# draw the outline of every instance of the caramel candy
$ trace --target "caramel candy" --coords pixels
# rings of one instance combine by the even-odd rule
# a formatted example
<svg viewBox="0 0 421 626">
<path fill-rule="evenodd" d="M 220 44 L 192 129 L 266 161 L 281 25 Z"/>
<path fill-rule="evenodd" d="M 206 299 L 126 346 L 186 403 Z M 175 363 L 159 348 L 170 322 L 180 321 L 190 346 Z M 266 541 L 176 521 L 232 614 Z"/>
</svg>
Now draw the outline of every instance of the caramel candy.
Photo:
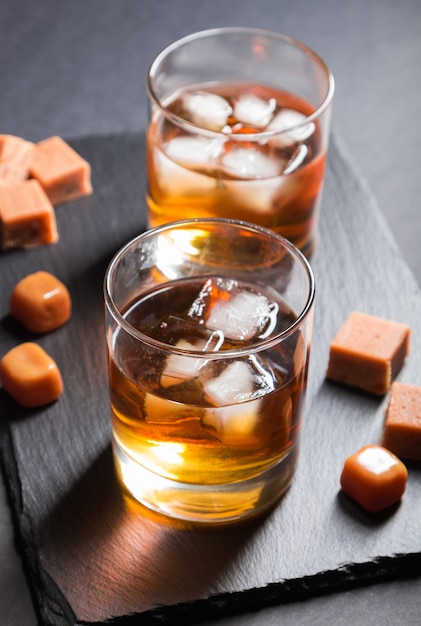
<svg viewBox="0 0 421 626">
<path fill-rule="evenodd" d="M 401 368 L 406 357 L 409 353 L 410 339 L 410 328 L 405 324 L 357 312 L 352 312 L 331 343 L 329 361 L 326 376 L 329 379 L 362 389 L 375 394 L 382 395 L 388 392 L 392 381 Z"/>
<path fill-rule="evenodd" d="M 33 143 L 16 136 L 4 134 L 0 136 L 0 184 L 8 184 L 23 181 L 28 177 L 30 165 L 35 147 Z"/>
<path fill-rule="evenodd" d="M 11 314 L 17 319 L 29 330 L 36 333 L 46 333 L 56 329 L 64 324 L 69 320 L 71 313 L 71 298 L 66 286 L 53 275 L 44 271 L 38 271 L 23 278 L 16 284 L 10 296 L 9 307 Z"/>
<path fill-rule="evenodd" d="M 397 382 L 392 383 L 389 405 L 386 410 L 386 416 L 382 439 L 382 445 L 393 452 L 398 457 L 410 460 L 421 461 L 421 387 Z"/>
<path fill-rule="evenodd" d="M 386 509 L 400 500 L 405 491 L 408 475 L 407 468 L 393 453 L 381 446 L 375 445 L 367 445 L 346 459 L 340 479 L 342 490 L 351 498 L 357 502 L 366 510 L 373 513 Z"/>
<path fill-rule="evenodd" d="M 58 242 L 58 235 L 54 208 L 38 182 L 34 180 L 27 180 L 22 182 L 0 186 L 0 250 L 8 250 L 14 248 L 25 248 L 50 243 Z"/>
<path fill-rule="evenodd" d="M 63 393 L 63 383 L 61 375 L 56 363 L 39 345 L 31 342 L 25 342 L 10 350 L 0 361 L 0 381 L 5 391 L 9 393 L 18 403 L 28 408 L 33 408 L 49 404 L 58 398 Z"/>
<path fill-rule="evenodd" d="M 92 194 L 91 177 L 91 169 L 89 163 L 85 160 L 59 136 L 52 136 L 36 144 L 35 150 L 30 169 L 31 176 L 39 181 L 50 200 L 54 205 L 82 196 Z"/>
</svg>

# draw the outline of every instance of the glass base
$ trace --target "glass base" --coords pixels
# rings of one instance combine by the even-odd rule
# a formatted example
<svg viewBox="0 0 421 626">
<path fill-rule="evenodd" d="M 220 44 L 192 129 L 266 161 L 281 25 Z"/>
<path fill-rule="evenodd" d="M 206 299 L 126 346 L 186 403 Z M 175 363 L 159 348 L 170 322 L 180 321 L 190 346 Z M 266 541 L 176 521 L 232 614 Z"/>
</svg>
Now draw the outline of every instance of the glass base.
<svg viewBox="0 0 421 626">
<path fill-rule="evenodd" d="M 289 486 L 294 475 L 297 461 L 298 443 L 279 462 L 260 475 L 245 481 L 226 484 L 200 485 L 176 482 L 153 473 L 136 462 L 113 441 L 113 449 L 116 469 L 119 480 L 132 496 L 146 507 L 166 516 L 185 521 L 208 523 L 235 521 L 260 514 L 275 504 Z"/>
</svg>

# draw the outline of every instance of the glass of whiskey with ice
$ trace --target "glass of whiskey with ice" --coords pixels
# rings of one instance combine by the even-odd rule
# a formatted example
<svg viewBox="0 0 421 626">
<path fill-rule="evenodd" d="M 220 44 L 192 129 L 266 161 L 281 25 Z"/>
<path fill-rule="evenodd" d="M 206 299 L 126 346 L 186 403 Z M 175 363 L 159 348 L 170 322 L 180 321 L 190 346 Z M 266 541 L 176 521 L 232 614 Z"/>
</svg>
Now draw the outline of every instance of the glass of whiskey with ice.
<svg viewBox="0 0 421 626">
<path fill-rule="evenodd" d="M 125 491 L 147 507 L 170 517 L 197 522 L 226 522 L 257 514 L 274 504 L 288 487 L 296 469 L 311 342 L 314 290 L 313 274 L 306 258 L 289 241 L 270 230 L 248 223 L 225 219 L 199 219 L 171 223 L 147 231 L 125 245 L 115 256 L 107 269 L 104 284 L 114 459 L 118 477 Z"/>
<path fill-rule="evenodd" d="M 290 240 L 310 259 L 318 242 L 318 221 L 327 155 L 334 79 L 324 61 L 304 44 L 287 36 L 258 29 L 230 27 L 199 32 L 177 41 L 161 52 L 152 63 L 147 76 L 149 119 L 147 134 L 147 185 L 148 225 L 153 227 L 179 219 L 218 217 L 248 221 L 274 230 Z"/>
</svg>

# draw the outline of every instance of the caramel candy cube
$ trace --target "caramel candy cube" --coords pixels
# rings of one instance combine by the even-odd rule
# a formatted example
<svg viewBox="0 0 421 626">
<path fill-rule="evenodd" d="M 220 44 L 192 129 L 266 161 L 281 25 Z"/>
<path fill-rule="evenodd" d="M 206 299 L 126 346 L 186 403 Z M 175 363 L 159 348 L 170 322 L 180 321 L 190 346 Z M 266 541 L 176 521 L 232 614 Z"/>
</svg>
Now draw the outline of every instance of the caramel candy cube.
<svg viewBox="0 0 421 626">
<path fill-rule="evenodd" d="M 58 242 L 58 235 L 54 208 L 38 182 L 34 180 L 27 180 L 22 182 L 6 185 L 0 185 L 0 249 L 7 250 L 14 248 L 21 248 L 32 247 L 43 244 Z"/>
<path fill-rule="evenodd" d="M 344 493 L 357 502 L 366 510 L 373 513 L 386 509 L 399 501 L 405 492 L 408 474 L 406 466 L 393 453 L 381 446 L 375 445 L 367 445 L 354 454 L 347 458 L 344 464 L 340 480 L 341 487 Z"/>
<path fill-rule="evenodd" d="M 54 205 L 82 196 L 92 194 L 91 177 L 91 169 L 89 163 L 85 160 L 59 136 L 52 136 L 36 144 L 30 170 L 31 176 L 39 181 L 50 200 Z"/>
<path fill-rule="evenodd" d="M 410 328 L 405 324 L 353 311 L 338 332 L 330 346 L 329 362 L 326 375 L 328 379 L 359 388 L 374 394 L 383 395 L 388 392 L 392 381 L 401 368 L 406 357 L 409 353 L 410 341 Z"/>
<path fill-rule="evenodd" d="M 421 387 L 397 382 L 392 383 L 389 405 L 386 410 L 386 416 L 382 439 L 382 445 L 393 452 L 398 457 L 410 460 L 421 461 Z"/>
<path fill-rule="evenodd" d="M 53 275 L 44 271 L 38 271 L 23 278 L 17 283 L 11 293 L 9 304 L 10 313 L 17 319 L 29 330 L 35 333 L 46 333 L 56 329 L 64 324 L 69 320 L 71 313 L 71 298 L 66 286 Z"/>
<path fill-rule="evenodd" d="M 9 393 L 18 403 L 28 408 L 33 408 L 49 404 L 58 398 L 63 393 L 63 383 L 61 375 L 56 363 L 39 345 L 31 342 L 25 342 L 10 350 L 0 361 L 0 381 L 5 391 Z"/>
<path fill-rule="evenodd" d="M 4 134 L 0 136 L 0 184 L 8 184 L 22 181 L 28 178 L 30 165 L 35 147 L 33 143 L 16 136 Z"/>
</svg>

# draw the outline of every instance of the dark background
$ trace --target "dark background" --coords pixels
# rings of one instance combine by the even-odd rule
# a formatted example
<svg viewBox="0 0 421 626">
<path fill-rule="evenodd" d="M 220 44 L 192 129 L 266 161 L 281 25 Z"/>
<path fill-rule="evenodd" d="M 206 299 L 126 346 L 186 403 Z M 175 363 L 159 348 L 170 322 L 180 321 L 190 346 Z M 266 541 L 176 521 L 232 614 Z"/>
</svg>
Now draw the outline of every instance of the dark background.
<svg viewBox="0 0 421 626">
<path fill-rule="evenodd" d="M 11 133 L 36 141 L 53 134 L 67 138 L 142 130 L 146 120 L 145 76 L 150 62 L 159 51 L 174 40 L 196 30 L 227 25 L 261 27 L 285 33 L 304 41 L 324 58 L 335 75 L 336 85 L 332 131 L 341 138 L 385 216 L 407 262 L 421 286 L 421 247 L 418 242 L 421 225 L 421 70 L 421 0 L 294 0 L 85 0 L 0 0 L 0 133 Z M 421 580 L 376 585 L 266 610 L 256 614 L 220 620 L 221 626 L 243 626 L 325 624 L 419 624 L 421 620 L 420 604 Z M 0 621 L 5 626 L 33 626 L 36 621 L 13 540 L 13 533 L 2 481 L 0 488 Z"/>
</svg>

